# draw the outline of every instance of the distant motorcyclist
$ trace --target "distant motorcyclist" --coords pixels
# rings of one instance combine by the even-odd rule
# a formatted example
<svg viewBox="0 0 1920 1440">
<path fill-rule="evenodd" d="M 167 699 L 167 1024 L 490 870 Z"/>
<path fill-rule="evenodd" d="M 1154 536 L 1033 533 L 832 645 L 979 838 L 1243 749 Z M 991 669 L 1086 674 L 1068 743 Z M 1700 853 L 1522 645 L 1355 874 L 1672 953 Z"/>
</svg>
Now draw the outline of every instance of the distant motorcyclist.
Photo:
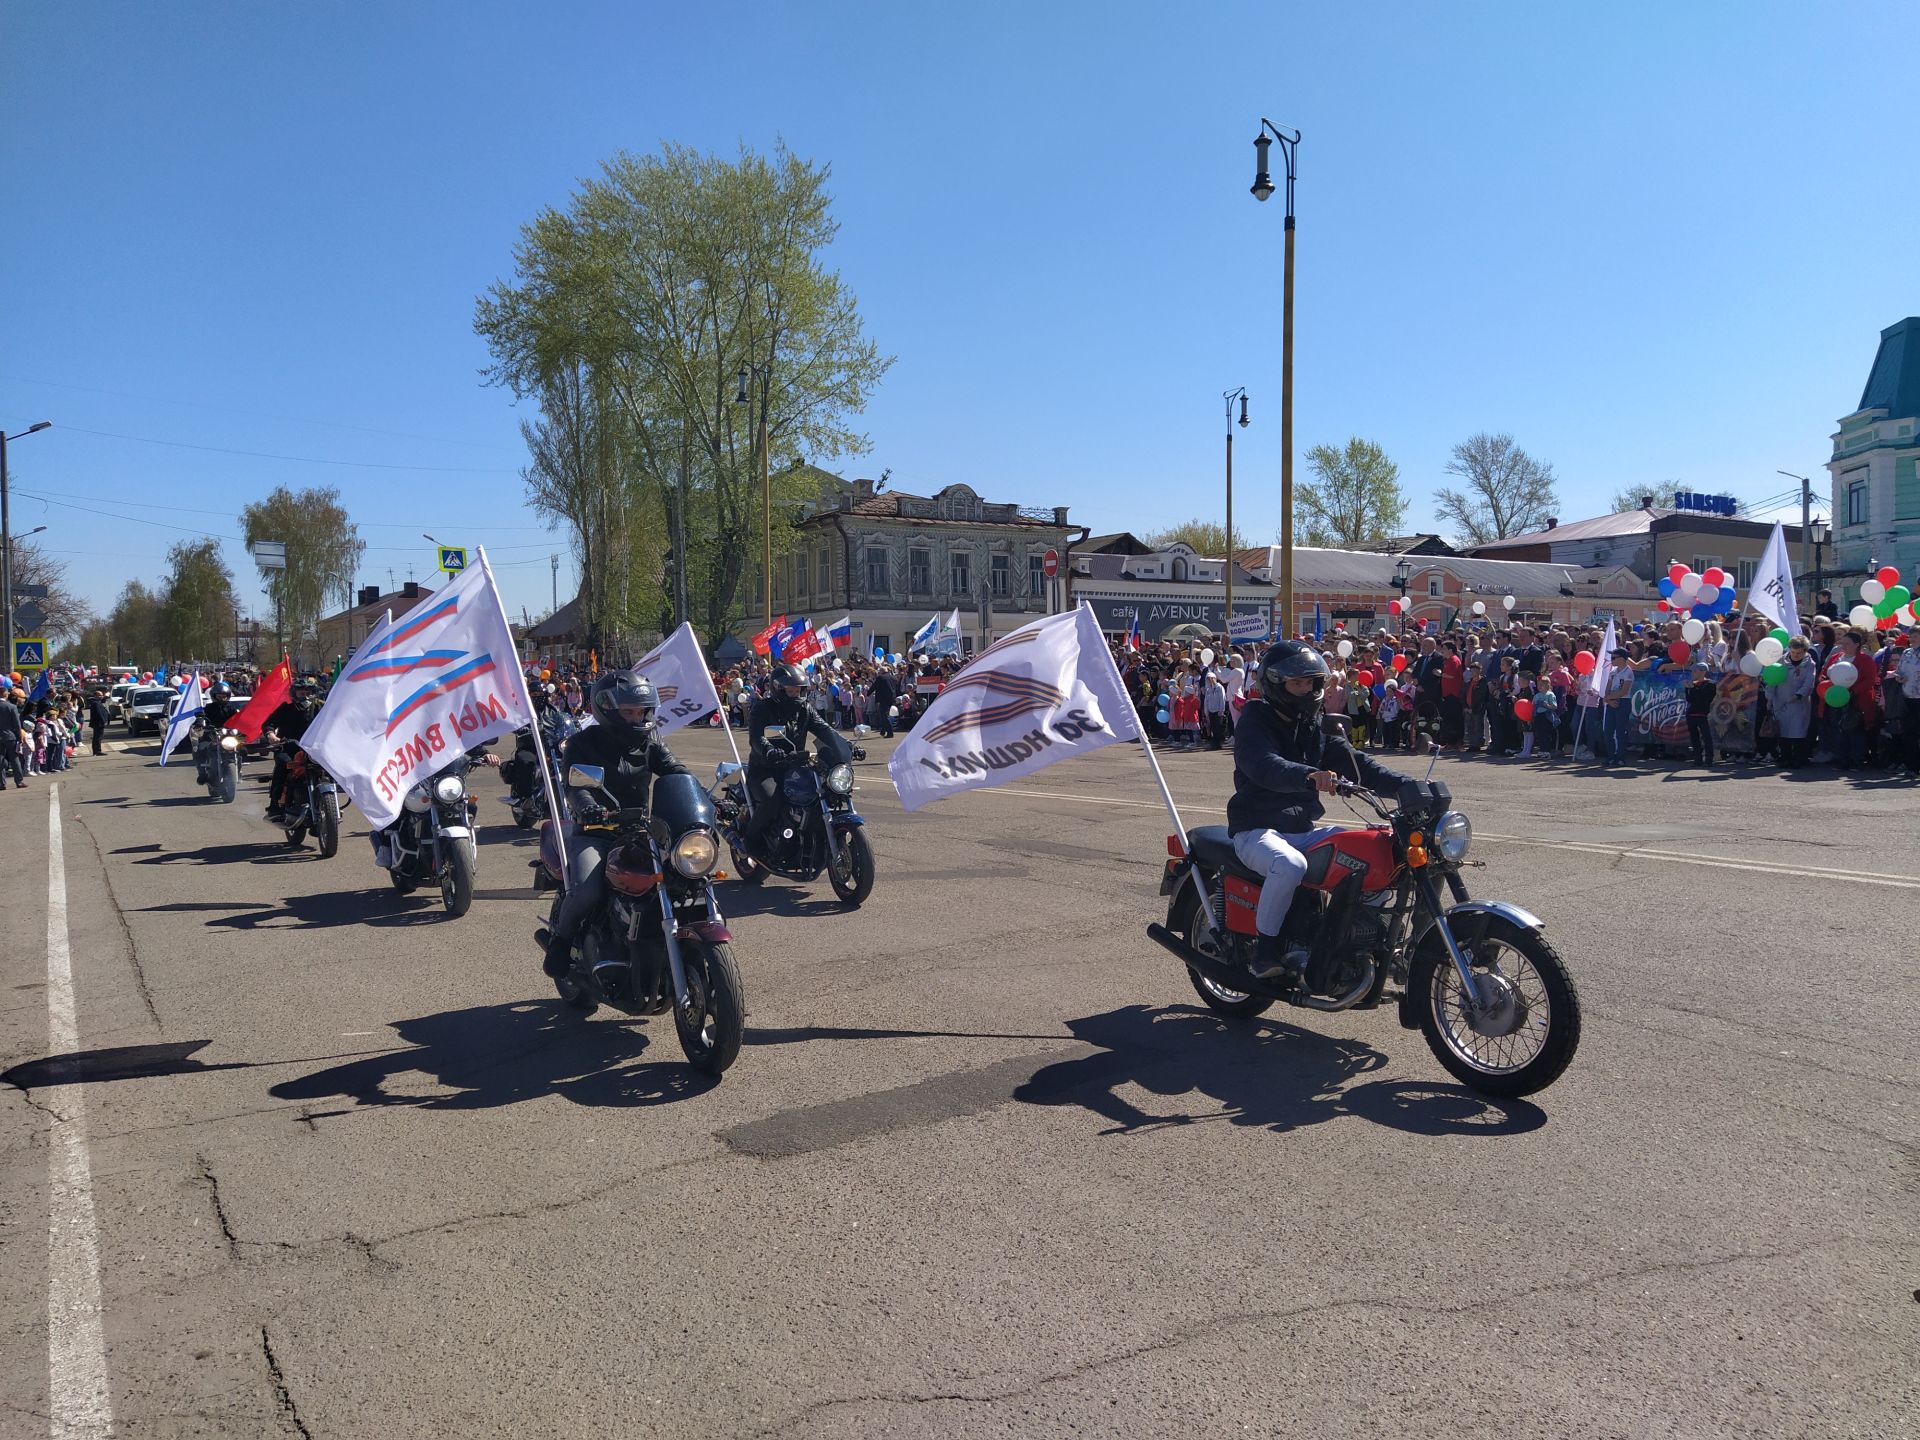
<svg viewBox="0 0 1920 1440">
<path fill-rule="evenodd" d="M 601 789 L 619 808 L 642 808 L 649 805 L 654 778 L 691 773 L 656 737 L 657 693 L 650 681 L 629 671 L 610 671 L 595 681 L 587 703 L 597 723 L 566 739 L 559 766 L 564 777 L 575 765 L 597 766 L 605 773 Z M 606 884 L 602 867 L 608 840 L 574 830 L 568 833 L 568 887 L 550 933 L 543 936 L 545 973 L 556 978 L 568 973 L 572 939 L 604 899 Z M 567 786 L 564 804 L 577 821 L 590 821 L 605 802 L 596 792 Z"/>
<path fill-rule="evenodd" d="M 270 804 L 265 818 L 279 824 L 285 817 L 285 809 L 288 765 L 293 751 L 311 724 L 319 708 L 317 682 L 308 675 L 293 685 L 289 699 L 271 712 L 263 727 L 262 738 L 276 747 L 270 787 Z"/>
<path fill-rule="evenodd" d="M 208 763 L 217 747 L 221 732 L 236 711 L 232 701 L 231 687 L 226 682 L 216 682 L 211 688 L 203 704 L 198 723 L 201 727 L 195 746 L 198 775 L 203 784 L 210 779 Z"/>
<path fill-rule="evenodd" d="M 824 743 L 839 739 L 836 733 L 804 699 L 804 679 L 794 665 L 782 663 L 775 666 L 768 677 L 768 693 L 752 705 L 749 722 L 750 750 L 746 772 L 747 792 L 753 808 L 745 834 L 750 846 L 756 849 L 775 819 L 779 778 L 786 770 L 806 763 L 806 741 L 812 735 Z M 774 750 L 767 743 L 766 730 L 779 725 L 791 749 Z"/>
<path fill-rule="evenodd" d="M 1235 732 L 1235 790 L 1227 809 L 1229 831 L 1239 863 L 1265 878 L 1256 910 L 1257 952 L 1249 969 L 1263 981 L 1303 972 L 1309 952 L 1297 946 L 1283 952 L 1280 933 L 1294 895 L 1308 868 L 1303 852 L 1342 827 L 1315 824 L 1325 812 L 1321 796 L 1333 793 L 1342 779 L 1376 790 L 1396 791 L 1403 778 L 1321 728 L 1322 697 L 1329 671 L 1324 659 L 1310 644 L 1282 639 L 1268 648 L 1259 666 L 1260 697 L 1247 704 Z"/>
</svg>

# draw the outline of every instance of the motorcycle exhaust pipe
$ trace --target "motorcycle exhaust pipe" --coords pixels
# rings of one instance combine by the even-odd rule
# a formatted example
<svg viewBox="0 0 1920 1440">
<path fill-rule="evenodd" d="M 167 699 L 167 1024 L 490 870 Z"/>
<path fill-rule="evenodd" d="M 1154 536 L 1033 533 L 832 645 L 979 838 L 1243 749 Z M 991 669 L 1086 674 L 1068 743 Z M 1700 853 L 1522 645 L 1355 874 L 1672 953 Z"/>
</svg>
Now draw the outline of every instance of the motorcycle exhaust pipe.
<svg viewBox="0 0 1920 1440">
<path fill-rule="evenodd" d="M 1147 928 L 1147 935 L 1182 962 L 1216 983 L 1232 990 L 1279 999 L 1292 999 L 1292 992 L 1272 987 L 1235 967 L 1224 964 L 1193 949 L 1180 938 L 1159 924 L 1150 924 Z"/>
</svg>

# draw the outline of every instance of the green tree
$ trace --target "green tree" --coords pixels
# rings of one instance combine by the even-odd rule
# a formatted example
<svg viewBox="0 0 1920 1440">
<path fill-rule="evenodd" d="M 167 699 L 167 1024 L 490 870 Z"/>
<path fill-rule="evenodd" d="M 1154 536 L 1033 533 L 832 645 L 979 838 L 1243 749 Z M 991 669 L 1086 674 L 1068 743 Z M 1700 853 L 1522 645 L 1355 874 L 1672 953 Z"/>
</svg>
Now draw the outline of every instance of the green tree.
<svg viewBox="0 0 1920 1440">
<path fill-rule="evenodd" d="M 126 582 L 105 622 L 106 659 L 97 663 L 124 663 L 153 667 L 164 657 L 161 640 L 161 597 L 139 579 Z"/>
<path fill-rule="evenodd" d="M 775 507 L 775 549 L 791 546 L 790 519 L 815 493 L 799 459 L 864 454 L 869 441 L 850 424 L 892 362 L 866 338 L 854 294 L 821 258 L 837 232 L 826 187 L 829 171 L 779 148 L 769 157 L 744 150 L 734 163 L 671 144 L 658 155 L 618 154 L 576 192 L 565 211 L 548 209 L 522 230 L 513 283 L 500 283 L 477 302 L 475 326 L 493 356 L 487 377 L 522 396 L 541 395 L 566 368 L 585 364 L 625 415 L 623 483 L 650 489 L 663 520 L 687 473 L 686 530 L 691 608 L 710 636 L 755 610 L 762 524 L 760 477 L 764 433 Z"/>
<path fill-rule="evenodd" d="M 314 652 L 316 622 L 333 606 L 351 604 L 355 580 L 365 546 L 334 488 L 315 488 L 294 492 L 283 486 L 273 490 L 265 500 L 246 506 L 240 516 L 242 535 L 249 548 L 262 541 L 280 541 L 286 545 L 286 569 L 263 571 L 269 598 L 276 604 L 285 645 L 296 654 Z"/>
<path fill-rule="evenodd" d="M 211 538 L 176 543 L 169 551 L 170 572 L 163 585 L 158 624 L 160 642 L 165 655 L 177 660 L 223 659 L 234 635 L 236 610 L 232 575 L 221 556 L 219 542 Z"/>
<path fill-rule="evenodd" d="M 1158 549 L 1181 543 L 1188 545 L 1200 556 L 1207 558 L 1227 558 L 1228 544 L 1226 528 L 1223 523 L 1195 518 L 1142 537 L 1146 543 Z M 1232 546 L 1234 553 L 1251 547 L 1246 535 L 1236 528 Z"/>
<path fill-rule="evenodd" d="M 1464 490 L 1441 488 L 1434 499 L 1437 516 L 1454 524 L 1460 544 L 1472 546 L 1540 529 L 1558 508 L 1552 465 L 1535 460 L 1516 444 L 1512 435 L 1479 433 L 1456 445 L 1445 471 L 1465 480 Z"/>
<path fill-rule="evenodd" d="M 1297 496 L 1307 545 L 1352 549 L 1373 544 L 1398 533 L 1408 504 L 1400 486 L 1398 468 L 1378 444 L 1355 436 L 1341 450 L 1322 443 L 1309 449 L 1306 462 L 1316 478 L 1300 488 Z"/>
</svg>

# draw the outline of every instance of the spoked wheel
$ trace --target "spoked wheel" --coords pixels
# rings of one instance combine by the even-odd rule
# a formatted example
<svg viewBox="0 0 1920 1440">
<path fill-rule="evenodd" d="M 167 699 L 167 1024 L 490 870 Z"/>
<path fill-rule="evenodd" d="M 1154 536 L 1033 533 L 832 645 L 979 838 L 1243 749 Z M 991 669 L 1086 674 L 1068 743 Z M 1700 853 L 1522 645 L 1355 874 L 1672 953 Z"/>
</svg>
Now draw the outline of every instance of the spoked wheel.
<svg viewBox="0 0 1920 1440">
<path fill-rule="evenodd" d="M 834 893 L 850 908 L 858 908 L 871 893 L 875 879 L 874 859 L 870 843 L 863 829 L 855 828 L 842 837 L 838 861 L 829 863 L 828 874 Z"/>
<path fill-rule="evenodd" d="M 1471 1089 L 1503 1097 L 1523 1096 L 1546 1088 L 1564 1072 L 1578 1047 L 1581 1025 L 1578 993 L 1564 963 L 1543 935 L 1496 918 L 1488 921 L 1484 937 L 1469 953 L 1477 989 L 1482 991 L 1478 1004 L 1468 995 L 1444 948 L 1425 947 L 1408 984 L 1419 1006 L 1422 1031 L 1440 1064 Z"/>
<path fill-rule="evenodd" d="M 1211 1010 L 1226 1017 L 1239 1019 L 1256 1017 L 1275 1004 L 1274 998 L 1239 991 L 1223 985 L 1189 965 L 1189 978 L 1198 995 Z M 1202 920 L 1197 897 L 1188 883 L 1179 904 L 1175 922 L 1170 926 L 1189 947 L 1210 958 L 1221 958 L 1211 931 Z"/>
<path fill-rule="evenodd" d="M 688 1060 L 696 1070 L 717 1077 L 736 1060 L 744 1034 L 745 1001 L 742 984 L 728 944 L 698 941 L 685 944 L 682 950 L 688 993 L 688 1004 L 674 1006 L 676 1028 Z"/>
<path fill-rule="evenodd" d="M 315 828 L 315 835 L 322 858 L 330 858 L 337 853 L 339 841 L 339 809 L 337 796 L 330 793 L 322 796 Z"/>
<path fill-rule="evenodd" d="M 769 874 L 766 868 L 746 853 L 740 846 L 729 842 L 729 850 L 733 861 L 735 878 L 749 885 L 762 885 Z"/>
<path fill-rule="evenodd" d="M 472 858 L 465 843 L 457 841 L 447 847 L 440 872 L 440 885 L 444 908 L 450 917 L 457 918 L 465 914 L 471 906 L 474 872 Z"/>
</svg>

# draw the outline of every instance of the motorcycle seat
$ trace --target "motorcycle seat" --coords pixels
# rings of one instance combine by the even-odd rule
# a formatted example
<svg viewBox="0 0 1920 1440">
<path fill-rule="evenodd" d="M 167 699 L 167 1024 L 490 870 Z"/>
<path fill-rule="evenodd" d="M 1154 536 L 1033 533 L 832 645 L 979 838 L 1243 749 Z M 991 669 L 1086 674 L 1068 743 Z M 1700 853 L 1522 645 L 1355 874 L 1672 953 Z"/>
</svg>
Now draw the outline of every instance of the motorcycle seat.
<svg viewBox="0 0 1920 1440">
<path fill-rule="evenodd" d="M 1244 879 L 1257 884 L 1263 883 L 1264 877 L 1244 866 L 1235 854 L 1228 829 L 1224 826 L 1203 826 L 1189 830 L 1188 837 L 1192 853 L 1206 867 Z"/>
</svg>

